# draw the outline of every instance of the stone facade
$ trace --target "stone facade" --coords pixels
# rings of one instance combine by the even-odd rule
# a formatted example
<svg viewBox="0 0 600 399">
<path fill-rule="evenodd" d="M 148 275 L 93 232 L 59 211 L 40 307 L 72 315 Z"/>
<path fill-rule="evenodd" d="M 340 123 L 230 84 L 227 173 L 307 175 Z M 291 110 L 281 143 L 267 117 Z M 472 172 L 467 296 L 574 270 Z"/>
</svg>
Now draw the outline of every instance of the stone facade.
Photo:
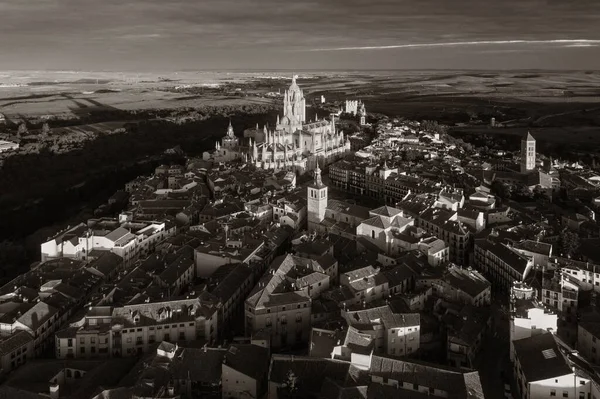
<svg viewBox="0 0 600 399">
<path fill-rule="evenodd" d="M 307 170 L 313 170 L 319 162 L 327 164 L 339 159 L 342 155 L 350 150 L 350 142 L 341 131 L 336 131 L 335 120 L 317 120 L 306 124 L 306 111 L 304 94 L 296 82 L 296 76 L 294 76 L 291 85 L 284 95 L 283 118 L 278 116 L 275 129 L 270 131 L 264 126 L 262 134 L 258 134 L 258 130 L 251 135 L 254 139 L 250 138 L 249 158 L 251 163 L 259 168 L 276 170 L 293 169 L 302 173 Z"/>
</svg>

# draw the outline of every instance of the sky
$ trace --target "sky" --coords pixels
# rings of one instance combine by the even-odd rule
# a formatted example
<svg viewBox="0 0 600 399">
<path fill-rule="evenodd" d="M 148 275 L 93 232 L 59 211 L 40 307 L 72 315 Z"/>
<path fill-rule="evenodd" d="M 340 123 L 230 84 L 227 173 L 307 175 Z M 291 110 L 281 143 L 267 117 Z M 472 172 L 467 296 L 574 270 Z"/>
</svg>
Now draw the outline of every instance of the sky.
<svg viewBox="0 0 600 399">
<path fill-rule="evenodd" d="M 113 71 L 243 70 L 288 69 L 292 70 L 369 69 L 600 69 L 600 0 L 274 0 L 0 0 L 0 70 L 42 69 Z"/>
</svg>

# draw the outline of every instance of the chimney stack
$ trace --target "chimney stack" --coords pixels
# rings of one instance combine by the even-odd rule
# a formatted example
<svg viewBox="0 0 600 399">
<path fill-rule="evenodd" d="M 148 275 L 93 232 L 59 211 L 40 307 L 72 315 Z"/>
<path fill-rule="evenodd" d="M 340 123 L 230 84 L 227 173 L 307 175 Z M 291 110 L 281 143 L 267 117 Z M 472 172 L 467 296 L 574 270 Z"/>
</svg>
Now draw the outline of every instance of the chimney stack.
<svg viewBox="0 0 600 399">
<path fill-rule="evenodd" d="M 59 384 L 57 384 L 51 383 L 49 387 L 50 397 L 52 399 L 58 399 L 60 395 L 59 392 L 59 388 L 60 388 Z"/>
</svg>

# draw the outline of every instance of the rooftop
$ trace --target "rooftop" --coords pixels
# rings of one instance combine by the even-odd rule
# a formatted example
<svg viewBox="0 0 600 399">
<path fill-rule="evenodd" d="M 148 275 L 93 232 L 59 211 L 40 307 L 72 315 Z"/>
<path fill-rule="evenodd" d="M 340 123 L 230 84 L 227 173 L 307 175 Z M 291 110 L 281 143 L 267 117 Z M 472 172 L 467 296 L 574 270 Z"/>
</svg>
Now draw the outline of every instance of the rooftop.
<svg viewBox="0 0 600 399">
<path fill-rule="evenodd" d="M 573 373 L 557 344 L 553 334 L 549 333 L 545 333 L 532 336 L 532 337 L 519 340 L 513 342 L 515 353 L 527 382 L 530 383 L 571 374 Z"/>
</svg>

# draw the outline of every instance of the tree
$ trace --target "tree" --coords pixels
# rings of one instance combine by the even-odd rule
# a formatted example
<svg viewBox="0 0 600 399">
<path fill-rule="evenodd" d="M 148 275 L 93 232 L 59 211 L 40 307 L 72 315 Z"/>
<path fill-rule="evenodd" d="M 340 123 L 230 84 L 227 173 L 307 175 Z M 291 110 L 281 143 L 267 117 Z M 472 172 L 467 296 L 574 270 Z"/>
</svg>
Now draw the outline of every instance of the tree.
<svg viewBox="0 0 600 399">
<path fill-rule="evenodd" d="M 46 122 L 44 123 L 43 123 L 41 131 L 42 136 L 46 137 L 47 136 L 50 134 L 50 128 L 48 123 Z"/>
<path fill-rule="evenodd" d="M 4 275 L 10 274 L 14 271 L 22 267 L 26 259 L 26 252 L 24 246 L 10 241 L 5 240 L 5 241 L 0 242 L 0 265 L 2 265 L 2 270 Z"/>
<path fill-rule="evenodd" d="M 539 186 L 536 186 L 533 191 L 533 196 L 535 200 L 547 201 L 550 200 L 550 197 L 547 190 Z"/>
<path fill-rule="evenodd" d="M 559 239 L 559 243 L 562 255 L 570 258 L 575 252 L 578 248 L 580 244 L 579 240 L 579 236 L 575 233 L 565 229 L 565 230 L 560 233 Z"/>
<path fill-rule="evenodd" d="M 293 371 L 289 370 L 287 373 L 286 378 L 286 382 L 285 380 L 284 386 L 290 397 L 295 397 L 298 390 L 297 382 L 297 377 Z"/>
<path fill-rule="evenodd" d="M 533 193 L 529 188 L 529 187 L 523 184 L 518 184 L 515 188 L 513 195 L 514 198 L 523 201 L 529 201 L 533 199 Z"/>
<path fill-rule="evenodd" d="M 502 182 L 497 180 L 494 180 L 491 185 L 490 189 L 491 193 L 500 198 L 504 199 L 508 199 L 510 198 L 512 193 L 511 192 L 510 186 L 509 186 Z"/>
<path fill-rule="evenodd" d="M 407 150 L 404 152 L 403 159 L 410 162 L 415 161 L 422 158 L 422 154 L 418 151 L 414 150 Z"/>
<path fill-rule="evenodd" d="M 23 121 L 19 126 L 17 132 L 17 136 L 22 137 L 20 136 L 27 135 L 28 131 L 26 124 Z"/>
</svg>

